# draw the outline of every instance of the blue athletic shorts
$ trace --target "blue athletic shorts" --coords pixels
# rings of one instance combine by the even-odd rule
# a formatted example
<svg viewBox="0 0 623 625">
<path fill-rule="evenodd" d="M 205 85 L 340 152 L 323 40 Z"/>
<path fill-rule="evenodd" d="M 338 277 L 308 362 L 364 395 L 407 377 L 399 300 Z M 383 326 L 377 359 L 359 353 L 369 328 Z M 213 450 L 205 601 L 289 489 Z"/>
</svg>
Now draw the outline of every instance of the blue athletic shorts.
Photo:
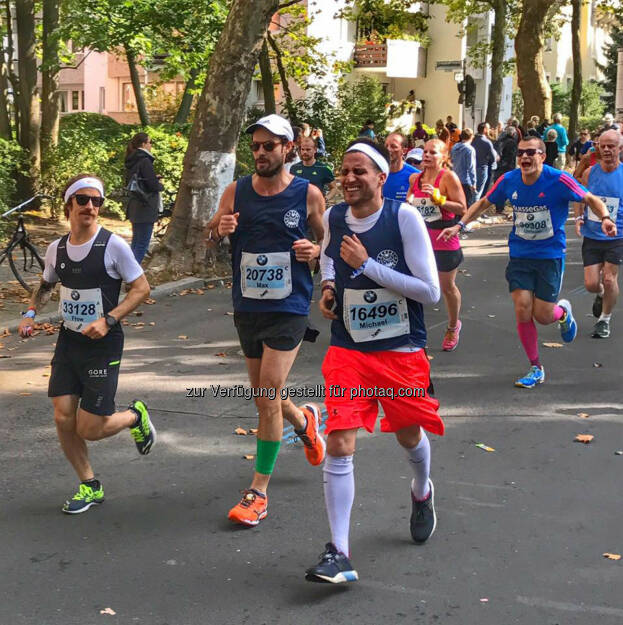
<svg viewBox="0 0 623 625">
<path fill-rule="evenodd" d="M 547 259 L 510 258 L 506 271 L 506 278 L 509 284 L 509 292 L 519 289 L 531 291 L 538 299 L 548 302 L 556 302 L 561 288 L 564 270 L 564 258 Z"/>
</svg>

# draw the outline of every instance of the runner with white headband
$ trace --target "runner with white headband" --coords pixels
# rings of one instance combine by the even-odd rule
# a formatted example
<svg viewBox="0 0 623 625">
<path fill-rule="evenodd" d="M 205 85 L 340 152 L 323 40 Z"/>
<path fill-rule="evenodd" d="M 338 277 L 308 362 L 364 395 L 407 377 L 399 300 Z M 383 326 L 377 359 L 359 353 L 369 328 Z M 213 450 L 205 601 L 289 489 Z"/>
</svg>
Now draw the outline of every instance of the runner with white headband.
<svg viewBox="0 0 623 625">
<path fill-rule="evenodd" d="M 358 429 L 364 428 L 369 432 L 374 431 L 379 401 L 385 412 L 380 426 L 383 432 L 394 432 L 413 473 L 409 498 L 412 504 L 410 530 L 413 540 L 420 545 L 434 532 L 436 522 L 433 500 L 433 485 L 429 478 L 430 448 L 424 429 L 442 435 L 444 426 L 437 412 L 438 402 L 430 396 L 429 362 L 425 352 L 426 336 L 422 305 L 438 302 L 440 290 L 434 255 L 423 218 L 416 209 L 397 200 L 384 199 L 382 193 L 389 169 L 389 155 L 385 147 L 360 137 L 346 150 L 341 167 L 341 181 L 345 201 L 326 211 L 323 217 L 325 235 L 321 252 L 322 295 L 319 305 L 324 318 L 331 319 L 331 343 L 322 366 L 327 392 L 327 454 L 324 466 L 325 500 L 332 538 L 317 564 L 306 571 L 307 581 L 339 583 L 358 580 L 358 574 L 350 562 L 349 535 L 350 516 L 354 497 L 353 457 Z"/>
<path fill-rule="evenodd" d="M 48 394 L 52 399 L 57 432 L 62 449 L 81 481 L 78 492 L 64 504 L 62 511 L 69 514 L 78 514 L 104 501 L 104 491 L 89 462 L 86 441 L 101 440 L 128 427 L 140 454 L 147 455 L 154 444 L 156 433 L 144 402 L 135 399 L 125 411 L 115 412 L 115 396 L 123 346 L 123 334 L 119 321 L 139 306 L 149 294 L 151 287 L 125 240 L 98 225 L 97 216 L 105 198 L 103 183 L 98 177 L 83 174 L 70 180 L 63 195 L 65 216 L 69 221 L 70 233 L 50 244 L 47 250 L 42 280 L 19 327 L 20 335 L 26 337 L 32 333 L 36 309 L 47 301 L 55 284 L 61 282 L 59 309 L 63 321 L 53 356 Z M 131 287 L 122 303 L 118 302 L 122 279 Z"/>
</svg>

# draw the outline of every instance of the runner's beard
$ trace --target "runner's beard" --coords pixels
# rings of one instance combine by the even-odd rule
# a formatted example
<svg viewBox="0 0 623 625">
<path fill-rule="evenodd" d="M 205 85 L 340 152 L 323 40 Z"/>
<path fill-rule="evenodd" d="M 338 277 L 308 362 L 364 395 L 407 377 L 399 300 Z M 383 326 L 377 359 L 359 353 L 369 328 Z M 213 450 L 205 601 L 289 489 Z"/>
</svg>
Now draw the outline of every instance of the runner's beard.
<svg viewBox="0 0 623 625">
<path fill-rule="evenodd" d="M 261 177 L 272 177 L 279 173 L 283 167 L 284 164 L 282 162 L 276 164 L 276 165 L 267 169 L 259 170 L 256 162 L 255 170 L 256 174 Z"/>
</svg>

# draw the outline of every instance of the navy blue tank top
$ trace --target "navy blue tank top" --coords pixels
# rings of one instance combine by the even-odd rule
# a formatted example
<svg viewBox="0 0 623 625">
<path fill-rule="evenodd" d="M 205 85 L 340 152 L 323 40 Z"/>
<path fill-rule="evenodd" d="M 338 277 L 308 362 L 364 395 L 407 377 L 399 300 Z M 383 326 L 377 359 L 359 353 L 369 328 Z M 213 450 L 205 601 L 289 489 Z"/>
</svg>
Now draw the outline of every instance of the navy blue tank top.
<svg viewBox="0 0 623 625">
<path fill-rule="evenodd" d="M 282 312 L 308 316 L 313 288 L 312 274 L 307 263 L 296 261 L 292 246 L 295 241 L 306 237 L 308 181 L 295 176 L 289 186 L 277 195 L 261 196 L 253 188 L 251 175 L 237 180 L 235 192 L 234 211 L 239 213 L 237 230 L 231 235 L 233 280 L 232 291 L 234 310 L 238 312 Z"/>
<path fill-rule="evenodd" d="M 70 259 L 67 250 L 68 234 L 61 238 L 57 247 L 55 270 L 62 286 L 72 289 L 77 293 L 81 290 L 90 289 L 101 289 L 103 310 L 103 315 L 107 314 L 118 305 L 121 283 L 122 279 L 111 277 L 106 270 L 105 263 L 105 252 L 112 233 L 102 227 L 99 231 L 87 256 L 82 260 L 77 262 Z M 117 324 L 111 328 L 106 336 L 97 342 L 103 342 L 114 335 L 123 334 L 121 324 Z M 64 330 L 70 333 L 69 335 L 86 343 L 93 341 L 89 338 L 78 333 L 66 330 L 63 325 Z"/>
<path fill-rule="evenodd" d="M 332 207 L 329 216 L 330 241 L 325 252 L 334 261 L 335 275 L 337 320 L 332 321 L 331 332 L 331 345 L 367 352 L 393 349 L 405 346 L 426 347 L 426 333 L 422 304 L 394 293 L 389 298 L 378 293 L 381 286 L 363 274 L 351 279 L 353 269 L 340 258 L 340 247 L 344 235 L 354 235 L 344 220 L 349 205 L 342 203 Z M 373 228 L 356 235 L 367 250 L 369 257 L 401 273 L 412 275 L 405 261 L 403 244 L 398 219 L 400 201 L 385 199 L 381 214 Z M 376 340 L 374 336 L 400 323 L 405 330 L 404 334 Z M 349 293 L 348 321 L 351 331 L 347 329 L 344 315 L 345 289 L 358 291 L 358 294 Z M 360 339 L 365 336 L 364 340 L 354 340 L 353 335 Z"/>
</svg>

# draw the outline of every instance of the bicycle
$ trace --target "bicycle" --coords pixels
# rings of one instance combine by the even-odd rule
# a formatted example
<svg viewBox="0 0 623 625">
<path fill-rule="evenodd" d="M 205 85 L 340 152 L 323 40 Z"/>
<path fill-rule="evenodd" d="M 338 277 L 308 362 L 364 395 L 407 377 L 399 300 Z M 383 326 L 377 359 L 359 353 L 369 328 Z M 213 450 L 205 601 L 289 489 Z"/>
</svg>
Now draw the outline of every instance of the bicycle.
<svg viewBox="0 0 623 625">
<path fill-rule="evenodd" d="M 22 287 L 30 293 L 39 281 L 44 268 L 44 262 L 41 258 L 36 248 L 31 241 L 25 226 L 24 219 L 21 213 L 25 208 L 38 199 L 52 199 L 50 196 L 39 194 L 12 208 L 2 214 L 0 218 L 5 218 L 15 212 L 19 213 L 17 224 L 11 239 L 5 248 L 0 251 L 0 265 L 7 259 L 11 270 Z M 21 253 L 21 259 L 17 254 L 15 259 L 14 254 L 18 249 Z"/>
</svg>

